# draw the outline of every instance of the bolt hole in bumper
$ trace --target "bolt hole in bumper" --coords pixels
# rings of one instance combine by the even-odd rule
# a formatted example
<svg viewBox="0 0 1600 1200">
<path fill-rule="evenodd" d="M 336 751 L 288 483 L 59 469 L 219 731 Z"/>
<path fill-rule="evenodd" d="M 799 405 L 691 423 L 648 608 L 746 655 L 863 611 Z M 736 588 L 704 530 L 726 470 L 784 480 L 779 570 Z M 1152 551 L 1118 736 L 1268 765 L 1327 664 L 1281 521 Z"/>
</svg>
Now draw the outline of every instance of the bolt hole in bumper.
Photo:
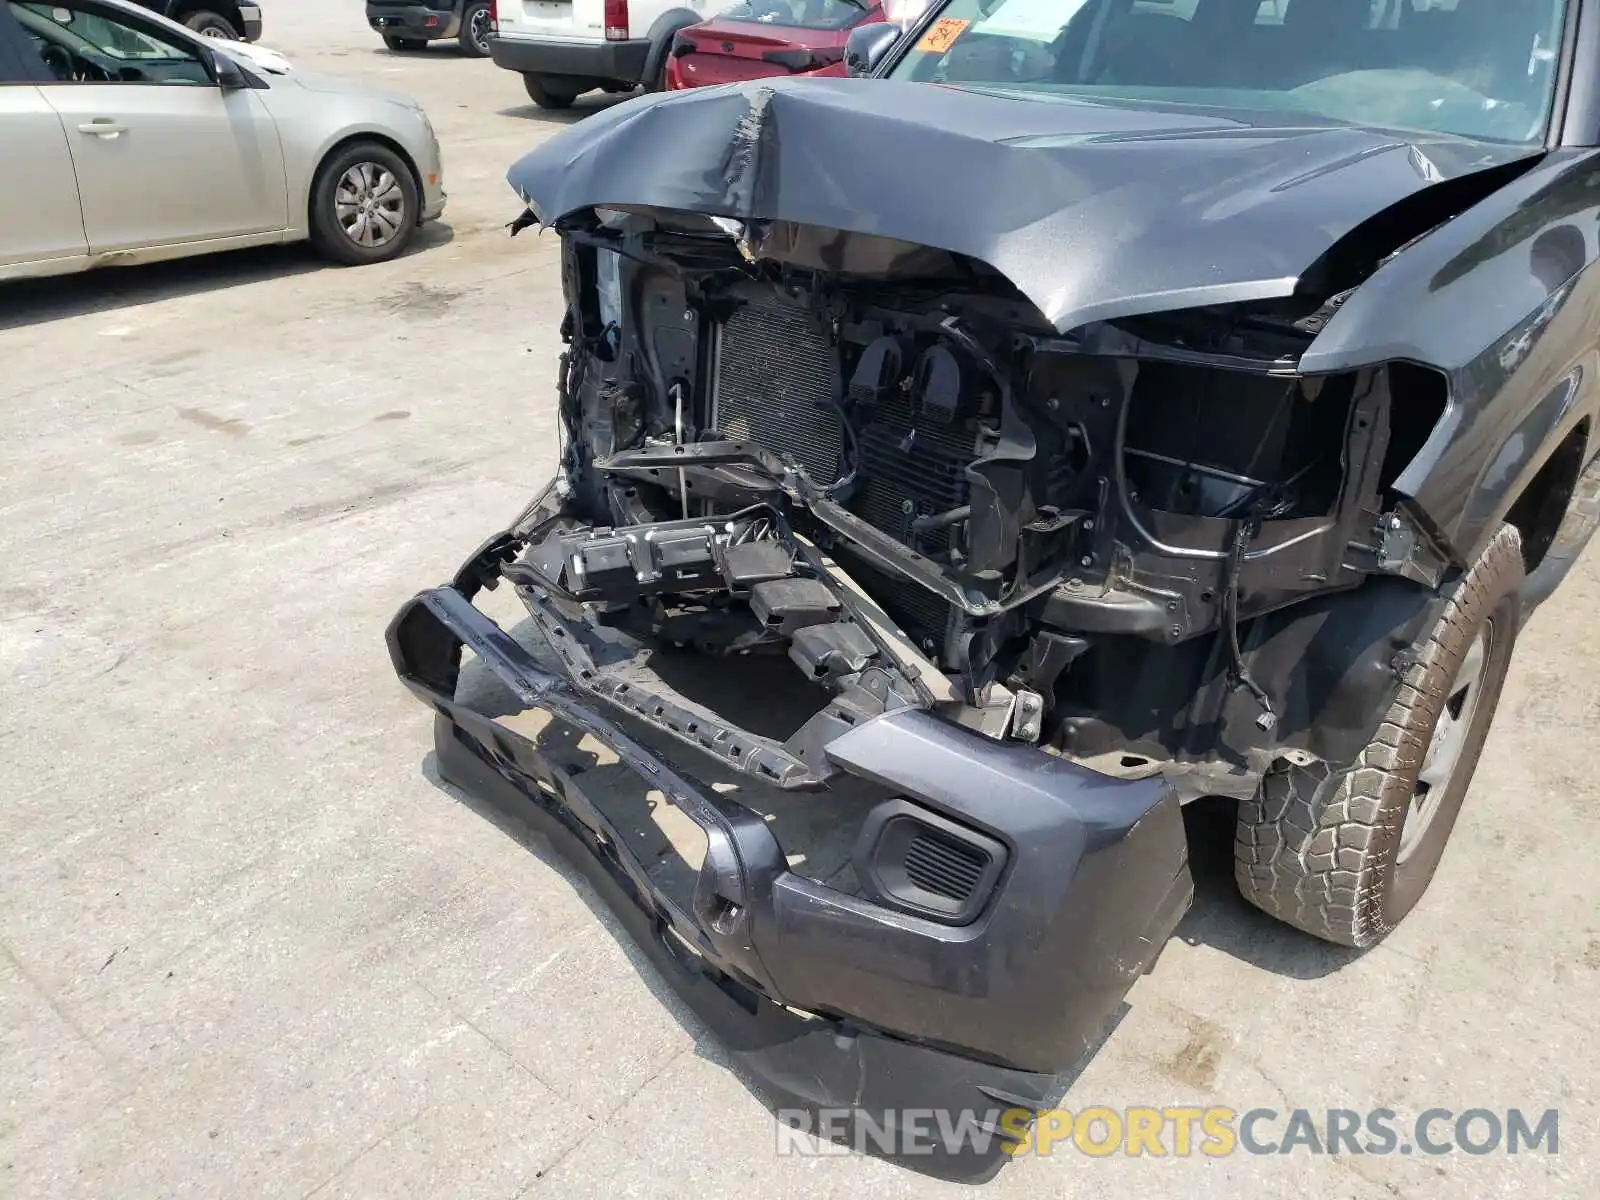
<svg viewBox="0 0 1600 1200">
<path fill-rule="evenodd" d="M 448 586 L 421 593 L 404 605 L 387 630 L 388 647 L 399 678 L 435 712 L 435 753 L 442 778 L 532 827 L 583 873 L 664 978 L 780 1108 L 854 1110 L 879 1129 L 898 1112 L 949 1112 L 951 1123 L 976 1122 L 960 1144 L 875 1137 L 865 1146 L 928 1174 L 967 1180 L 987 1179 L 1005 1160 L 1019 1128 L 997 1125 L 1002 1111 L 1049 1107 L 1059 1096 L 1062 1075 L 1102 1038 L 1134 979 L 1151 965 L 1193 897 L 1178 797 L 1161 780 L 1117 781 L 1024 746 L 997 743 L 918 709 L 901 709 L 854 727 L 824 747 L 831 764 L 878 796 L 855 851 L 856 873 L 874 873 L 873 844 L 893 842 L 895 828 L 922 815 L 935 843 L 906 860 L 917 883 L 903 903 L 838 890 L 793 870 L 769 820 L 734 797 L 692 779 L 699 753 L 686 747 L 669 759 L 629 732 L 626 712 L 536 654 L 472 603 L 503 559 L 503 538 L 490 541 Z M 598 773 L 560 752 L 576 736 L 602 748 L 704 836 L 687 891 L 667 887 L 596 794 Z M 566 737 L 524 736 L 511 720 L 458 698 L 464 646 L 528 712 Z M 944 886 L 960 836 L 995 852 L 977 870 L 976 905 L 951 907 Z"/>
</svg>

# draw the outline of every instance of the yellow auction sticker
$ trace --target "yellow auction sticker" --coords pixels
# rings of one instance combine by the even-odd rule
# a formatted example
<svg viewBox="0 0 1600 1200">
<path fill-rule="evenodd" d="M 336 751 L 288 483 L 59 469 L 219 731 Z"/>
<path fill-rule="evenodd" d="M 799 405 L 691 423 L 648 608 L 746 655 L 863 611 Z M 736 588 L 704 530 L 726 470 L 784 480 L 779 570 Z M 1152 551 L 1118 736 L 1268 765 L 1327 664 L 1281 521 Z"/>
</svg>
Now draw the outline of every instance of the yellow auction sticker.
<svg viewBox="0 0 1600 1200">
<path fill-rule="evenodd" d="M 967 28 L 971 24 L 968 20 L 949 18 L 944 18 L 935 22 L 924 34 L 917 44 L 916 49 L 920 51 L 942 54 L 947 51 Z"/>
</svg>

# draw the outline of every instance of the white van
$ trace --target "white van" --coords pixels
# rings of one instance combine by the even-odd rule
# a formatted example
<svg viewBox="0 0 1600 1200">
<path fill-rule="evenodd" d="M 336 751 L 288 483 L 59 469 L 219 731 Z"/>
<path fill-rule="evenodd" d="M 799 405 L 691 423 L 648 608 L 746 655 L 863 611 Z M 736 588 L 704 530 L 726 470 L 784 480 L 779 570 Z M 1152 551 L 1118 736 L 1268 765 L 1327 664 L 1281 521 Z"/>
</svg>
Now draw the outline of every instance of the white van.
<svg viewBox="0 0 1600 1200">
<path fill-rule="evenodd" d="M 640 86 L 655 91 L 663 86 L 666 61 L 676 31 L 714 16 L 721 0 L 496 0 L 493 12 L 494 31 L 489 42 L 495 64 L 522 74 L 529 97 L 543 109 L 568 108 L 579 94 L 595 89 L 621 93 Z"/>
</svg>

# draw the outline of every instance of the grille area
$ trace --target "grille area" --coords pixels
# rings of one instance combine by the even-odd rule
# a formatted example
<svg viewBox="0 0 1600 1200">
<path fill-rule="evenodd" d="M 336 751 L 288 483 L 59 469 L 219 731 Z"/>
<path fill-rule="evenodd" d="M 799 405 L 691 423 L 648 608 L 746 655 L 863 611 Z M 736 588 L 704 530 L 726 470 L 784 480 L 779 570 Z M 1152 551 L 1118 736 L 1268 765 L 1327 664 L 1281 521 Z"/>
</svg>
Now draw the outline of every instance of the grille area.
<svg viewBox="0 0 1600 1200">
<path fill-rule="evenodd" d="M 965 903 L 972 895 L 986 871 L 988 859 L 975 849 L 929 834 L 921 834 L 912 839 L 905 852 L 903 862 L 905 872 L 910 881 L 922 889 L 960 904 Z"/>
<path fill-rule="evenodd" d="M 774 302 L 751 302 L 739 310 L 720 328 L 717 358 L 714 423 L 729 438 L 753 442 L 780 456 L 789 455 L 821 486 L 838 480 L 843 457 L 844 435 L 835 400 L 842 394 L 837 354 L 820 325 L 804 310 Z"/>
</svg>

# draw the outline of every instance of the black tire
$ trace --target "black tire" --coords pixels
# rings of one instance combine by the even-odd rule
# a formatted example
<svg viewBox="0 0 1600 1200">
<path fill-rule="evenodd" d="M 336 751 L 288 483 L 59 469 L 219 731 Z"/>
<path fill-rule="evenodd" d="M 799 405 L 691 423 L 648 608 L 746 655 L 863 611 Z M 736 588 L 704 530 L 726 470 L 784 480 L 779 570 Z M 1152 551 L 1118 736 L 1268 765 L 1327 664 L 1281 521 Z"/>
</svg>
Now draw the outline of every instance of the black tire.
<svg viewBox="0 0 1600 1200">
<path fill-rule="evenodd" d="M 312 189 L 310 219 L 312 241 L 324 255 L 336 262 L 347 265 L 366 265 L 390 260 L 404 251 L 416 229 L 420 208 L 417 182 L 409 166 L 401 156 L 387 146 L 375 141 L 359 140 L 336 149 L 320 166 Z M 365 245 L 345 230 L 336 199 L 347 173 L 364 165 L 369 165 L 392 176 L 401 196 L 399 212 L 387 209 L 399 226 L 388 240 L 379 245 Z"/>
<path fill-rule="evenodd" d="M 490 55 L 489 38 L 489 0 L 469 0 L 463 10 L 458 43 L 464 54 L 473 57 L 486 57 Z"/>
<path fill-rule="evenodd" d="M 414 52 L 426 49 L 427 44 L 426 40 L 399 37 L 384 35 L 383 40 L 387 48 L 394 52 Z"/>
<path fill-rule="evenodd" d="M 230 40 L 240 40 L 241 32 L 229 18 L 216 11 L 203 9 L 191 13 L 184 17 L 184 24 L 190 29 L 204 36 Z"/>
<path fill-rule="evenodd" d="M 550 110 L 560 110 L 570 108 L 576 98 L 575 94 L 557 90 L 547 87 L 543 78 L 534 74 L 523 74 L 523 80 L 528 96 L 540 108 Z"/>
<path fill-rule="evenodd" d="M 1323 940 L 1359 948 L 1373 945 L 1391 931 L 1421 899 L 1437 869 L 1487 737 L 1517 637 L 1525 572 L 1518 529 L 1504 524 L 1467 571 L 1443 591 L 1444 605 L 1432 629 L 1415 645 L 1393 702 L 1374 738 L 1352 765 L 1299 768 L 1282 763 L 1269 771 L 1255 797 L 1240 805 L 1235 842 L 1235 876 L 1243 896 L 1267 913 Z M 1453 711 L 1454 764 L 1443 783 L 1419 788 L 1419 778 L 1446 705 L 1471 703 L 1471 713 Z M 1482 635 L 1485 639 L 1473 697 L 1459 689 L 1463 666 Z M 1422 822 L 1403 840 L 1408 815 Z"/>
</svg>

